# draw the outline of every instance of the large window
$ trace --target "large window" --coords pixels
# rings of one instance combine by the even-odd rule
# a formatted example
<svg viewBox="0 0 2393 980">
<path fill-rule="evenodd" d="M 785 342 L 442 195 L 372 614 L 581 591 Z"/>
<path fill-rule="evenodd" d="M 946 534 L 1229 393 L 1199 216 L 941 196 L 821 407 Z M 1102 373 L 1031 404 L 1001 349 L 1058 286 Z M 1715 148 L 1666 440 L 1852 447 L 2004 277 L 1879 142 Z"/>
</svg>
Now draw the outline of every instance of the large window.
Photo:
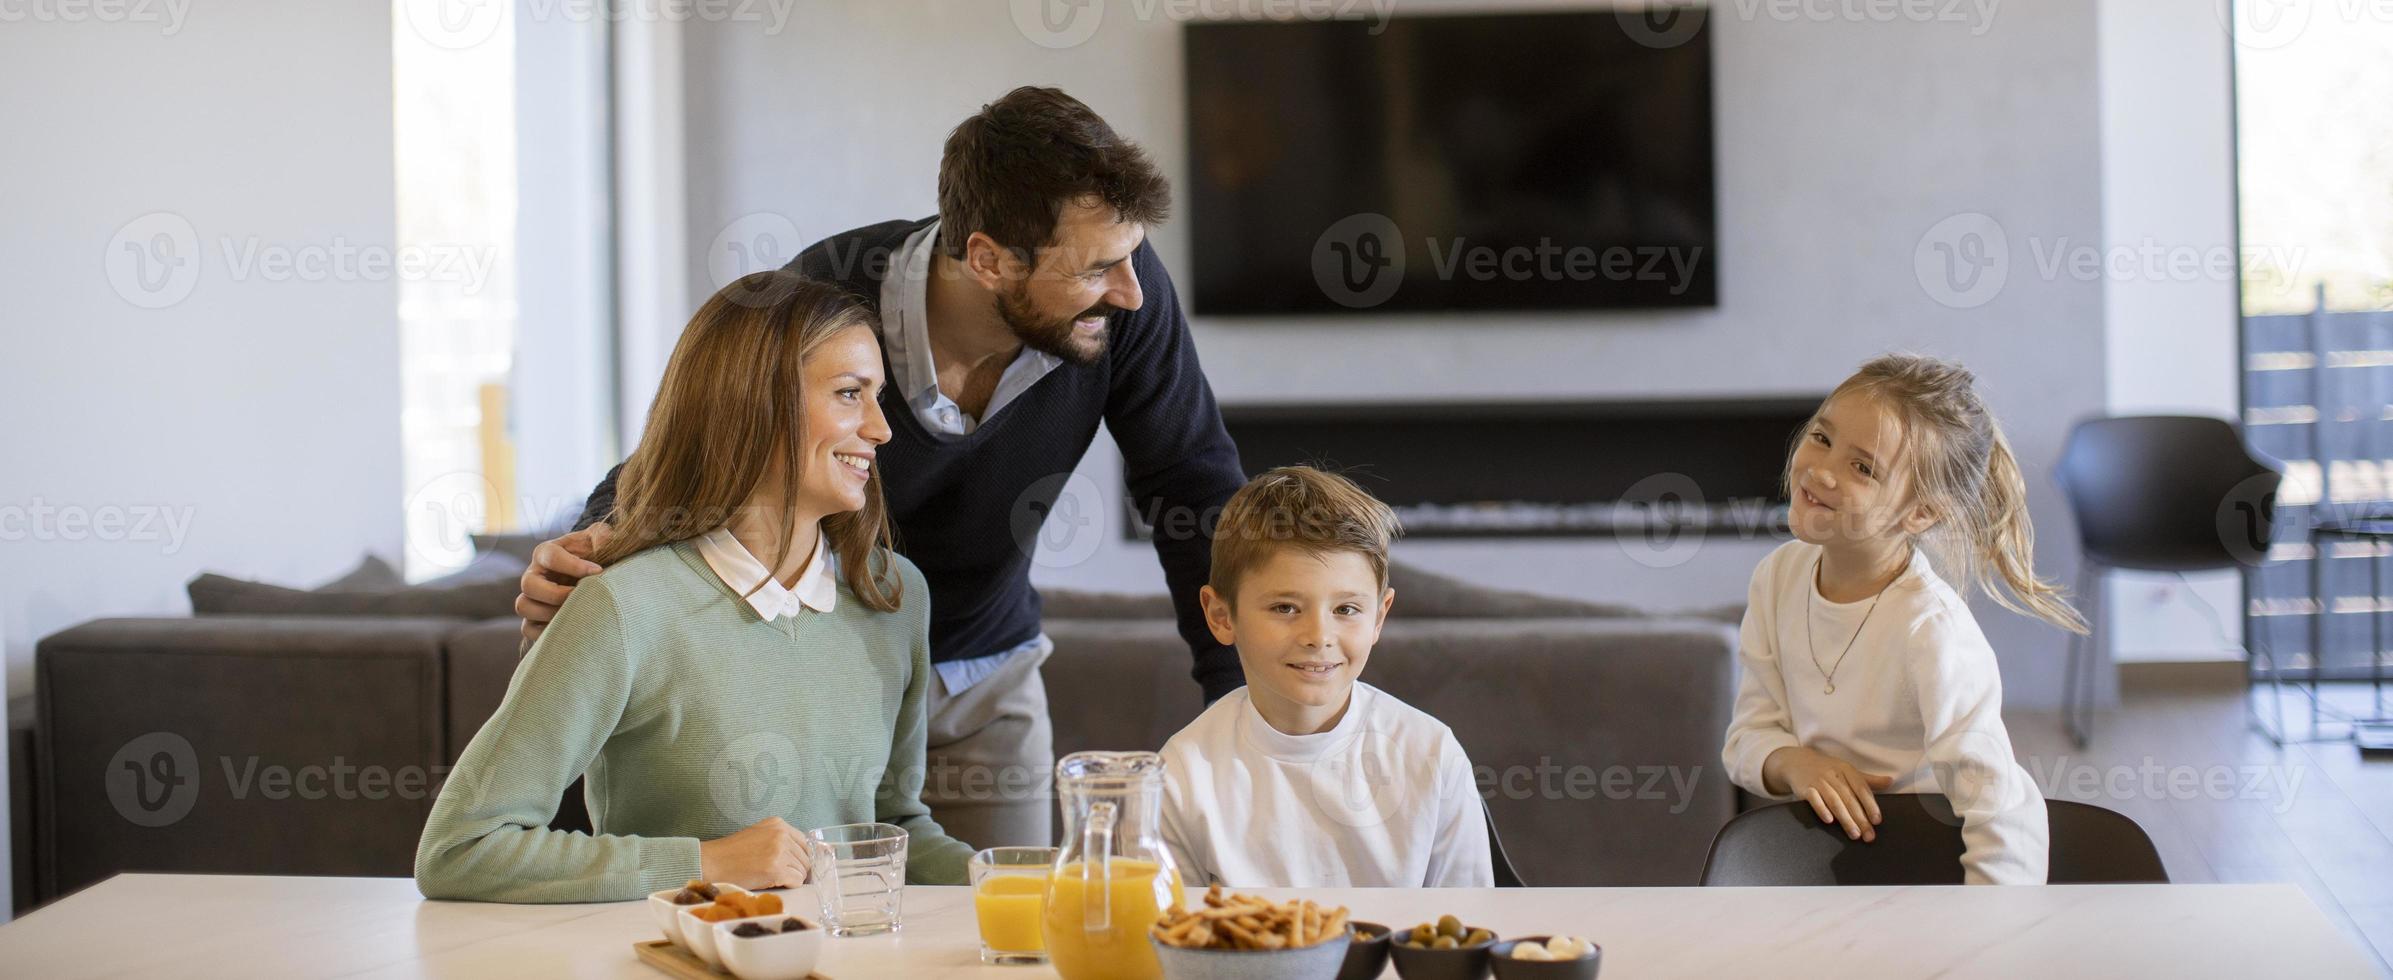
<svg viewBox="0 0 2393 980">
<path fill-rule="evenodd" d="M 2393 584 L 2393 553 L 2368 543 L 2337 544 L 2327 556 L 2315 555 L 2305 530 L 2322 519 L 2393 515 L 2393 126 L 2393 22 L 2374 15 L 2373 5 L 2238 0 L 2235 47 L 2239 218 L 2243 272 L 2244 417 L 2251 445 L 2283 462 L 2287 478 L 2277 500 L 2277 540 L 2250 596 L 2248 635 L 2269 645 L 2283 665 L 2306 674 L 2317 667 L 2328 677 L 2363 676 L 2373 660 L 2387 658 L 2373 637 L 2393 638 L 2393 622 L 2374 632 L 2372 618 L 2393 615 L 2373 592 L 2372 569 Z M 2320 649 L 2311 649 L 2313 616 L 2325 616 Z M 2326 560 L 2323 595 L 2313 585 L 2318 560 Z"/>
<path fill-rule="evenodd" d="M 405 570 L 413 581 L 459 572 L 477 559 L 472 534 L 553 530 L 578 515 L 581 497 L 618 454 L 613 376 L 614 324 L 609 45 L 615 20 L 610 6 L 499 0 L 393 0 L 397 209 L 402 255 L 422 256 L 427 273 L 402 277 L 400 303 L 406 541 Z"/>
</svg>

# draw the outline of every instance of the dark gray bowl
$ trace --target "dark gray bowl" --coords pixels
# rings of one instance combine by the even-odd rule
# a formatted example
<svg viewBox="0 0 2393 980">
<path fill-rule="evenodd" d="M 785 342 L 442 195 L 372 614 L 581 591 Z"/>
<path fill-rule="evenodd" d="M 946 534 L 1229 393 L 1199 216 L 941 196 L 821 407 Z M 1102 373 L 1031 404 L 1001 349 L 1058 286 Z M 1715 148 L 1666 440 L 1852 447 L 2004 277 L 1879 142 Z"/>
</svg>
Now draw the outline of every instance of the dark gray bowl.
<svg viewBox="0 0 2393 980">
<path fill-rule="evenodd" d="M 1499 936 L 1486 943 L 1445 950 L 1415 948 L 1399 942 L 1390 943 L 1390 952 L 1399 977 L 1409 980 L 1483 980 L 1490 975 L 1490 949 L 1502 940 Z M 1479 927 L 1465 925 L 1465 933 Z"/>
<path fill-rule="evenodd" d="M 1350 921 L 1351 939 L 1344 965 L 1337 976 L 1337 980 L 1376 980 L 1384 971 L 1388 963 L 1391 931 L 1389 927 L 1378 923 Z"/>
<path fill-rule="evenodd" d="M 1529 936 L 1496 943 L 1490 951 L 1495 977 L 1499 980 L 1593 980 L 1598 975 L 1602 953 L 1601 945 L 1596 946 L 1587 956 L 1575 960 L 1557 961 L 1515 960 L 1509 956 L 1516 944 L 1532 942 L 1543 944 L 1552 936 Z"/>
<path fill-rule="evenodd" d="M 1166 944 L 1150 936 L 1150 942 L 1157 952 L 1165 980 L 1335 980 L 1345 959 L 1349 943 L 1348 937 L 1340 936 L 1301 949 L 1262 951 L 1204 949 L 1186 949 Z"/>
</svg>

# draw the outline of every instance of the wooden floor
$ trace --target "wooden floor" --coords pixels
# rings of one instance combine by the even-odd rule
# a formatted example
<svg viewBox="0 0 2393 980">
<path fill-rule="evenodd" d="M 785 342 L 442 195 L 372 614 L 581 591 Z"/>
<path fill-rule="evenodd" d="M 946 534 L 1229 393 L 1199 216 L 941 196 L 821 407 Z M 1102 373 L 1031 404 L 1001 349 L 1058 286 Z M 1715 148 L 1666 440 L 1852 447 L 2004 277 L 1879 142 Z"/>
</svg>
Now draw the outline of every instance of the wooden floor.
<svg viewBox="0 0 2393 980">
<path fill-rule="evenodd" d="M 2330 919 L 2374 953 L 2380 968 L 2393 976 L 2393 757 L 2361 754 L 2349 740 L 2276 745 L 2252 727 L 2240 687 L 2208 684 L 2130 687 L 2119 709 L 2099 715 L 2091 744 L 2083 751 L 2072 748 L 2055 714 L 2006 713 L 2015 750 L 2048 797 L 2094 803 L 2125 813 L 2144 827 L 2176 882 L 2290 882 L 2302 887 Z M 2328 703 L 2366 712 L 2371 692 L 2363 685 L 2329 685 Z M 2287 690 L 2283 703 L 2297 734 L 2308 727 L 2309 702 Z M 2348 729 L 2328 724 L 2321 730 L 2339 735 Z"/>
</svg>

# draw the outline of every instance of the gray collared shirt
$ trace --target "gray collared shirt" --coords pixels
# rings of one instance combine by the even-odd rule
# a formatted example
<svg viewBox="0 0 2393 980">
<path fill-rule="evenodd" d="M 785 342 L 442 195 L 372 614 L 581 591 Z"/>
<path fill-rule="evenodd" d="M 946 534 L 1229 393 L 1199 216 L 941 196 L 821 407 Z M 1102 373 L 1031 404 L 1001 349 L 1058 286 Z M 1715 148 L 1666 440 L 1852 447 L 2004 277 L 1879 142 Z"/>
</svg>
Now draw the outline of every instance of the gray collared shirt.
<svg viewBox="0 0 2393 980">
<path fill-rule="evenodd" d="M 927 289 L 939 222 L 935 220 L 904 240 L 881 289 L 881 339 L 888 352 L 892 387 L 899 392 L 926 431 L 938 438 L 953 439 L 970 434 L 981 422 L 940 391 L 928 334 Z M 1024 346 L 1002 375 L 982 418 L 993 416 L 1063 363 L 1059 358 Z M 991 675 L 1017 655 L 1051 646 L 1044 633 L 1021 645 L 974 658 L 934 664 L 950 695 L 958 694 Z"/>
<path fill-rule="evenodd" d="M 892 274 L 883 282 L 881 294 L 882 340 L 888 351 L 892 377 L 889 382 L 901 395 L 925 429 L 935 436 L 953 438 L 970 434 L 984 418 L 993 416 L 1063 363 L 1059 358 L 1024 346 L 1005 370 L 982 416 L 976 419 L 939 390 L 937 369 L 931 350 L 927 320 L 927 286 L 939 223 L 935 220 L 906 239 L 892 264 Z"/>
</svg>

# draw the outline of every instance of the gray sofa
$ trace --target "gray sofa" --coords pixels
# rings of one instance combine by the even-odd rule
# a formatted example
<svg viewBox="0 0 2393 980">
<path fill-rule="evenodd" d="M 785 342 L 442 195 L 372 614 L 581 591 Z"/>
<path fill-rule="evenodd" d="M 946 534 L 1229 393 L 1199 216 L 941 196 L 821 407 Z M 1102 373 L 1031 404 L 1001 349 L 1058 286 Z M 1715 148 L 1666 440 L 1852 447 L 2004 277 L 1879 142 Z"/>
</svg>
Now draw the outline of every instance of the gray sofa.
<svg viewBox="0 0 2393 980">
<path fill-rule="evenodd" d="M 19 822 L 18 853 L 33 856 L 17 897 L 21 909 L 125 870 L 405 876 L 440 777 L 500 701 L 519 657 L 511 618 L 285 614 L 98 620 L 40 641 L 31 730 L 15 733 L 33 767 L 19 789 L 34 819 Z M 1734 628 L 1715 619 L 1654 619 L 1627 610 L 1486 590 L 1400 568 L 1398 611 L 1375 650 L 1365 679 L 1448 722 L 1480 770 L 1495 824 L 1519 872 L 1532 885 L 1693 885 L 1712 834 L 1735 810 L 1736 796 L 1716 761 L 1734 687 Z M 1045 671 L 1060 754 L 1087 748 L 1156 748 L 1202 707 L 1186 654 L 1161 598 L 1049 593 L 1044 622 L 1058 649 Z"/>
</svg>

